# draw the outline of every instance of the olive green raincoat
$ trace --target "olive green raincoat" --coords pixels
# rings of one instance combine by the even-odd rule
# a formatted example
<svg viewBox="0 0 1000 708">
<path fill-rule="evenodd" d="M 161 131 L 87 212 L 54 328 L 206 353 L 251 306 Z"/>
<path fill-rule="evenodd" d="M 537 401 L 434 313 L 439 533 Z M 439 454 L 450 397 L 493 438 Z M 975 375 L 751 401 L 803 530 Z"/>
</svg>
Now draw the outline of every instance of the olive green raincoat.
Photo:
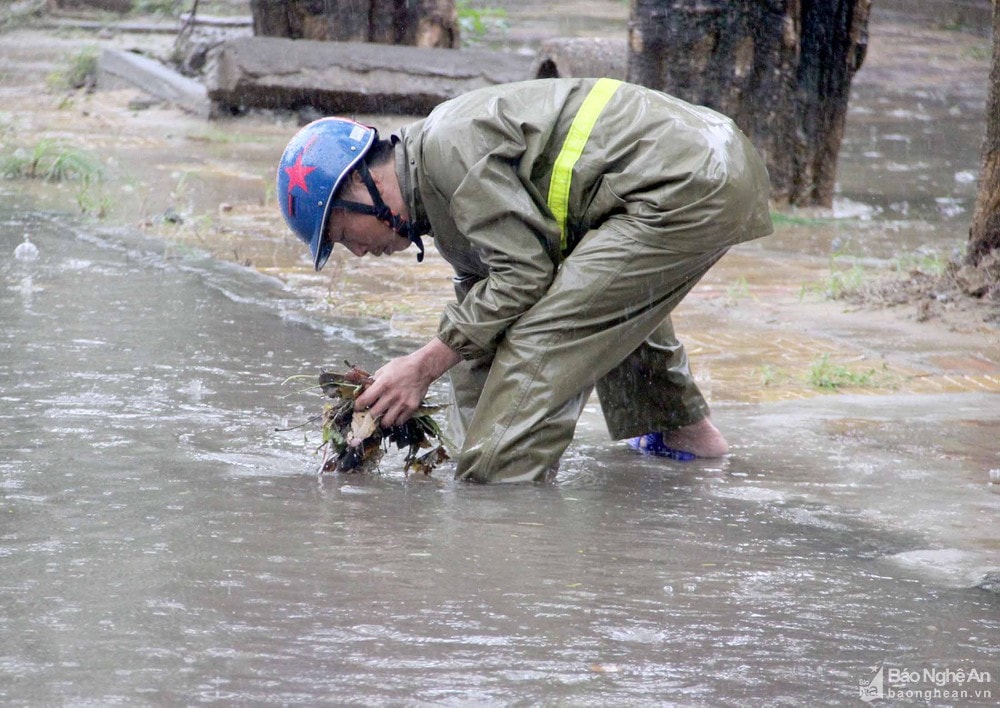
<svg viewBox="0 0 1000 708">
<path fill-rule="evenodd" d="M 455 434 L 464 441 L 458 464 L 458 476 L 479 481 L 538 480 L 553 470 L 573 435 L 577 419 L 595 384 L 610 432 L 617 439 L 673 429 L 705 418 L 709 409 L 691 377 L 685 352 L 674 335 L 668 314 L 730 246 L 771 233 L 768 174 L 756 150 L 728 118 L 655 91 L 606 79 L 551 79 L 503 85 L 471 92 L 445 103 L 395 136 L 397 169 L 412 221 L 427 228 L 439 252 L 456 270 L 457 302 L 447 307 L 440 321 L 439 337 L 465 360 L 452 370 Z"/>
</svg>

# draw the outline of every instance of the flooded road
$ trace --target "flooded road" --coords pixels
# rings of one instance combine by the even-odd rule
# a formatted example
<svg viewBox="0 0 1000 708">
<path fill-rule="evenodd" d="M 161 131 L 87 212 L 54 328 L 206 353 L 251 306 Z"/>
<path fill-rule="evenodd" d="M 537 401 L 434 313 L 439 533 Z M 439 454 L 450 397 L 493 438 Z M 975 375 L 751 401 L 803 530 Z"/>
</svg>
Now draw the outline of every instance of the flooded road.
<svg viewBox="0 0 1000 708">
<path fill-rule="evenodd" d="M 0 698 L 5 705 L 326 704 L 380 705 L 687 705 L 845 703 L 858 700 L 860 687 L 913 702 L 925 696 L 891 691 L 966 691 L 936 705 L 992 705 L 1000 691 L 1000 596 L 919 569 L 921 554 L 940 553 L 942 535 L 924 534 L 878 506 L 949 509 L 934 485 L 899 484 L 901 467 L 910 481 L 967 464 L 944 455 L 931 460 L 918 449 L 920 426 L 889 447 L 849 423 L 858 408 L 843 397 L 781 405 L 721 405 L 716 414 L 724 428 L 736 430 L 733 456 L 722 462 L 674 463 L 638 457 L 608 442 L 596 408 L 588 410 L 556 484 L 490 487 L 454 483 L 445 467 L 429 479 L 405 479 L 389 459 L 381 476 L 315 476 L 315 433 L 273 431 L 317 412 L 320 400 L 282 381 L 347 359 L 364 366 L 398 347 L 384 323 L 339 327 L 307 319 L 302 303 L 276 280 L 199 256 L 174 252 L 133 232 L 101 230 L 21 205 L 0 212 L 0 514 Z M 11 255 L 27 233 L 40 252 L 37 261 L 16 261 Z M 958 420 L 980 400 L 960 396 L 951 412 Z"/>
</svg>

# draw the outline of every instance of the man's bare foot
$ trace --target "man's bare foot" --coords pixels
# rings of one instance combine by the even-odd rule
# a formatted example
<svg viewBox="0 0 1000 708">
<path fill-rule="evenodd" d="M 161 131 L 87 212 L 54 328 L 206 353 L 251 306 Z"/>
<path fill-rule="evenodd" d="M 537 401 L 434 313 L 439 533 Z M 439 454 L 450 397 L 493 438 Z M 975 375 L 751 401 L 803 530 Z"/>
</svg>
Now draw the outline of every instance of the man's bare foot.
<svg viewBox="0 0 1000 708">
<path fill-rule="evenodd" d="M 663 444 L 670 448 L 689 453 L 702 458 L 715 458 L 724 456 L 728 451 L 728 443 L 720 432 L 707 417 L 697 422 L 662 434 Z"/>
</svg>

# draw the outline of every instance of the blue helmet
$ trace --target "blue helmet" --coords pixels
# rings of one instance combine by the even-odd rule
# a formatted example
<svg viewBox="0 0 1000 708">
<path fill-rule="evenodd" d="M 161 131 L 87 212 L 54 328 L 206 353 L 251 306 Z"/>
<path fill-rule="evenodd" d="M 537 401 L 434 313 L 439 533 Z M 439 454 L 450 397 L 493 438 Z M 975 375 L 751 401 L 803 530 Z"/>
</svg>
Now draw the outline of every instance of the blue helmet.
<svg viewBox="0 0 1000 708">
<path fill-rule="evenodd" d="M 288 144 L 281 158 L 277 172 L 276 193 L 284 219 L 295 234 L 309 246 L 315 268 L 318 272 L 328 259 L 333 247 L 332 242 L 324 242 L 323 237 L 335 194 L 348 175 L 361 161 L 376 140 L 377 130 L 343 118 L 328 117 L 317 120 L 301 128 Z"/>
</svg>

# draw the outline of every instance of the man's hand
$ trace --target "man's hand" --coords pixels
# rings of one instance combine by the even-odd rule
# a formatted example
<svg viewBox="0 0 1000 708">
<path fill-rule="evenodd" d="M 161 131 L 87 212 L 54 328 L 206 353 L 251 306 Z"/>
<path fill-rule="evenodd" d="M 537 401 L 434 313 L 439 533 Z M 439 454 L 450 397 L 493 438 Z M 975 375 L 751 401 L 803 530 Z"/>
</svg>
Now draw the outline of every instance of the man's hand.
<svg viewBox="0 0 1000 708">
<path fill-rule="evenodd" d="M 374 382 L 355 400 L 355 409 L 368 410 L 374 418 L 378 419 L 382 427 L 386 428 L 406 422 L 423 402 L 430 384 L 462 359 L 460 355 L 436 338 L 413 353 L 391 360 L 373 374 Z"/>
</svg>

